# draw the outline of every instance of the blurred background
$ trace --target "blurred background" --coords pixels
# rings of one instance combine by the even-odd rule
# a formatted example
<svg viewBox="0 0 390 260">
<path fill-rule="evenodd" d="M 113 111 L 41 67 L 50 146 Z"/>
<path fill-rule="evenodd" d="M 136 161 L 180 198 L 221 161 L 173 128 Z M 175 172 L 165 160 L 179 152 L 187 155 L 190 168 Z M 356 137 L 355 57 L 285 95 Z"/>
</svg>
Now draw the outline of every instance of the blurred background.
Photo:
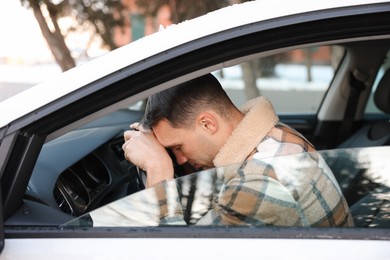
<svg viewBox="0 0 390 260">
<path fill-rule="evenodd" d="M 0 0 L 0 16 L 2 41 L 0 41 L 0 102 L 5 99 L 38 83 L 49 80 L 53 76 L 105 53 L 151 33 L 158 31 L 161 26 L 165 27 L 172 23 L 177 23 L 238 2 L 233 0 L 129 0 L 5 0 Z"/>
<path fill-rule="evenodd" d="M 0 102 L 39 83 L 46 81 L 62 72 L 84 63 L 101 55 L 166 27 L 236 3 L 245 2 L 245 0 L 0 0 L 0 32 L 2 36 L 0 43 Z M 308 48 L 263 58 L 219 71 L 215 73 L 236 104 L 240 105 L 249 99 L 264 94 L 273 102 L 277 112 L 289 112 L 296 111 L 315 113 L 344 51 L 333 46 L 319 46 L 314 48 Z M 304 102 L 294 102 L 286 90 L 299 91 Z"/>
</svg>

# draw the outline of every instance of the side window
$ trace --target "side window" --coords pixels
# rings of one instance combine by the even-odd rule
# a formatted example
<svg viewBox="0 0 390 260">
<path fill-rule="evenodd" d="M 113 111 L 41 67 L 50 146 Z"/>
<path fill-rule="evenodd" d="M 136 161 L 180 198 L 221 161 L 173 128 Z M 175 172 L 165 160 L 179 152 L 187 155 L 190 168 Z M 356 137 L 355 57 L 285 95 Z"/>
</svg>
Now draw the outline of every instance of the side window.
<svg viewBox="0 0 390 260">
<path fill-rule="evenodd" d="M 343 48 L 338 46 L 320 46 L 294 50 L 254 60 L 220 70 L 215 73 L 233 101 L 238 106 L 243 105 L 246 101 L 259 96 L 266 96 L 273 104 L 278 114 L 299 113 L 312 114 L 316 113 L 327 90 L 333 78 L 335 72 L 344 53 Z"/>
</svg>

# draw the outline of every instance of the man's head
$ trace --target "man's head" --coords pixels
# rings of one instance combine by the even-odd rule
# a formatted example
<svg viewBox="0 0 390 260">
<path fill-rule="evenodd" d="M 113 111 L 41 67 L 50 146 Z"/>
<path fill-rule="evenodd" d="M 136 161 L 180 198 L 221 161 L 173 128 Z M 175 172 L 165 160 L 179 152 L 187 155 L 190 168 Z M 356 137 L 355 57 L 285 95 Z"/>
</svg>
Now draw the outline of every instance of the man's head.
<svg viewBox="0 0 390 260">
<path fill-rule="evenodd" d="M 173 127 L 179 128 L 189 128 L 193 127 L 194 121 L 195 118 L 200 111 L 207 109 L 211 109 L 222 115 L 229 116 L 229 111 L 233 105 L 231 101 L 216 78 L 211 74 L 207 74 L 158 93 L 149 97 L 144 117 L 142 121 L 142 124 L 145 129 L 151 130 L 156 123 L 163 119 L 167 119 Z"/>
<path fill-rule="evenodd" d="M 142 124 L 145 129 L 152 130 L 161 144 L 173 151 L 179 164 L 188 162 L 198 168 L 201 166 L 206 167 L 213 167 L 212 161 L 217 153 L 228 137 L 236 124 L 241 118 L 241 114 L 231 101 L 216 78 L 212 74 L 208 74 L 163 91 L 154 95 L 149 97 L 145 113 Z"/>
</svg>

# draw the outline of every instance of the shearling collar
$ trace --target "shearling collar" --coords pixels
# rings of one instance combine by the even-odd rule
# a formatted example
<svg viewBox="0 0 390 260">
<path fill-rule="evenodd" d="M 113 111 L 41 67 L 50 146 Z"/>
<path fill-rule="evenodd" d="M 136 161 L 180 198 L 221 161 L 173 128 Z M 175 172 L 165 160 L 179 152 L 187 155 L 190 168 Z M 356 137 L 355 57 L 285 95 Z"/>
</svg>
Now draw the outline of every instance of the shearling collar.
<svg viewBox="0 0 390 260">
<path fill-rule="evenodd" d="M 278 122 L 278 118 L 271 103 L 264 97 L 259 97 L 249 101 L 243 106 L 241 110 L 245 115 L 244 117 L 238 125 L 233 131 L 227 142 L 222 147 L 214 159 L 213 162 L 216 167 L 224 166 L 230 164 L 242 162 L 250 155 L 260 142 Z"/>
</svg>

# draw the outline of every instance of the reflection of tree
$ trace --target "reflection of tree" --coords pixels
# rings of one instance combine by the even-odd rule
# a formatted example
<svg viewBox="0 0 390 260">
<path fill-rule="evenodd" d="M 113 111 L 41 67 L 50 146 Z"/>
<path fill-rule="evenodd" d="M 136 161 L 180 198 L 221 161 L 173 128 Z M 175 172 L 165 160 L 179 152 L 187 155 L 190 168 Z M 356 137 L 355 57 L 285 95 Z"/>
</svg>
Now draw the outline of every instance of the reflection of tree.
<svg viewBox="0 0 390 260">
<path fill-rule="evenodd" d="M 195 197 L 195 193 L 197 184 L 197 175 L 195 175 L 192 182 L 190 182 L 190 186 L 188 194 L 186 197 L 186 209 L 187 209 L 184 214 L 184 219 L 187 224 L 190 223 L 191 223 L 191 210 L 187 210 L 190 209 L 192 209 Z"/>
<path fill-rule="evenodd" d="M 351 205 L 361 198 L 367 192 L 363 192 L 361 183 L 367 183 L 372 182 L 366 179 L 364 174 L 368 169 L 358 161 L 358 151 L 351 149 L 349 150 L 342 150 L 328 151 L 323 153 L 325 159 L 335 176 L 340 186 L 349 205 Z M 371 187 L 373 185 L 367 185 Z"/>
<path fill-rule="evenodd" d="M 186 223 L 190 225 L 194 224 L 210 210 L 213 206 L 213 201 L 215 197 L 219 194 L 220 185 L 217 185 L 217 176 L 214 171 L 207 171 L 186 176 L 177 180 L 181 196 L 181 203 L 183 207 L 184 211 L 184 219 Z"/>
<path fill-rule="evenodd" d="M 370 157 L 359 154 L 359 150 L 348 149 L 348 150 L 327 151 L 322 153 L 324 158 L 333 172 L 339 184 L 350 207 L 353 218 L 356 226 L 365 227 L 390 227 L 390 189 L 381 179 L 381 174 L 387 174 L 386 170 L 380 168 L 376 168 L 367 160 L 363 160 Z"/>
</svg>

